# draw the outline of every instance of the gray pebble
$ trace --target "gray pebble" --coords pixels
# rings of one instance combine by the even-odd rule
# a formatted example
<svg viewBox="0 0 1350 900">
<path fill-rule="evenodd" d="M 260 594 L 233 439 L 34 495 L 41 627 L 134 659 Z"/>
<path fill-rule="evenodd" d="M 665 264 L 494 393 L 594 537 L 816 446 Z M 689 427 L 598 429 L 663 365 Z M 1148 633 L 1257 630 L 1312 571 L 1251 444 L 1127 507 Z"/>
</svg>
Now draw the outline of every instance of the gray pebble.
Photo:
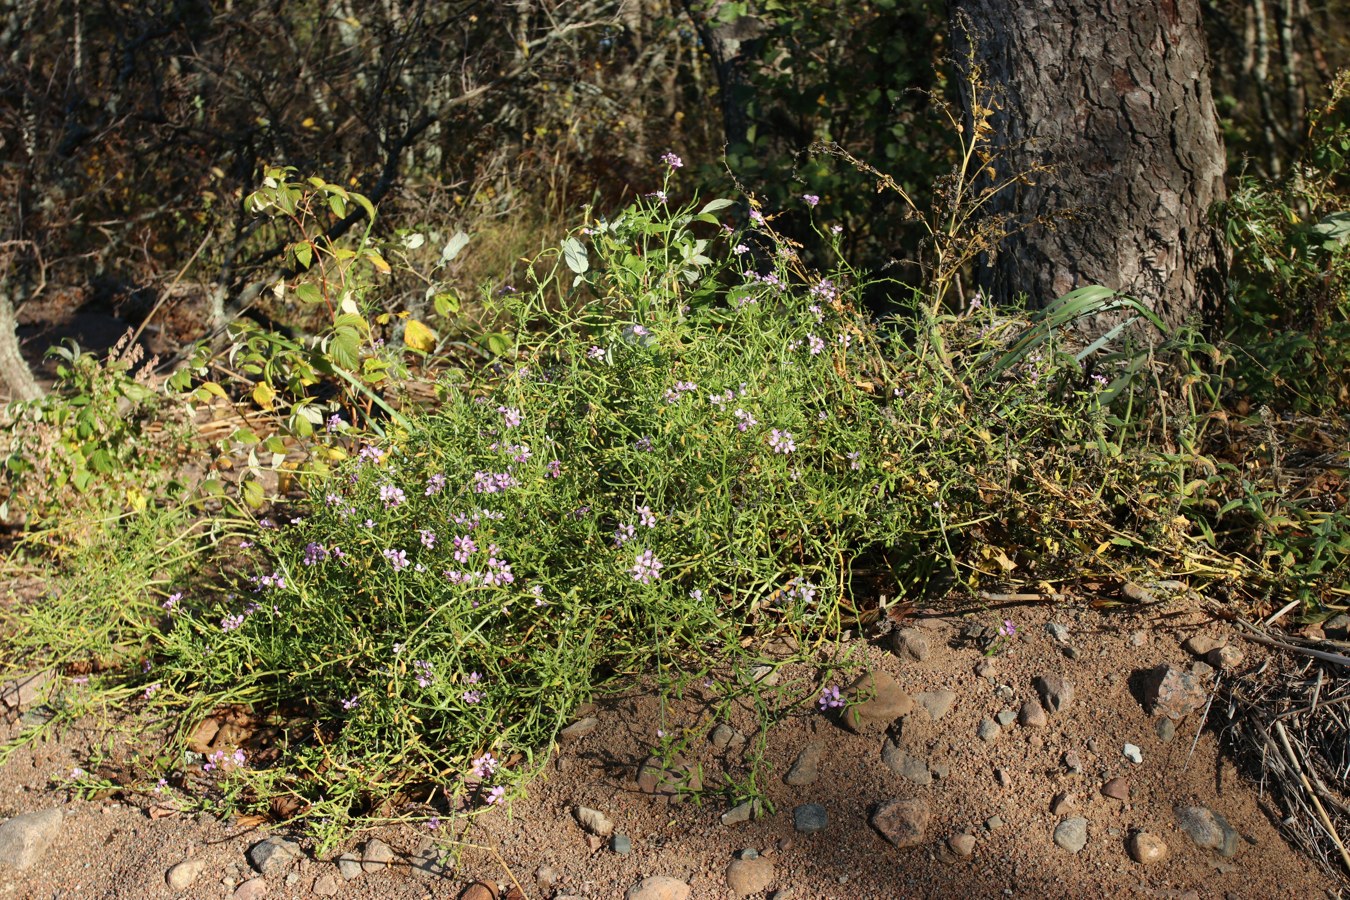
<svg viewBox="0 0 1350 900">
<path fill-rule="evenodd" d="M 819 741 L 812 741 L 800 752 L 784 779 L 788 785 L 797 786 L 805 786 L 814 783 L 818 777 L 818 764 L 824 749 L 823 743 Z"/>
<path fill-rule="evenodd" d="M 1088 835 L 1088 822 L 1086 818 L 1080 817 L 1072 817 L 1061 821 L 1054 831 L 1054 842 L 1063 849 L 1075 854 L 1081 851 L 1086 844 Z"/>
<path fill-rule="evenodd" d="M 998 738 L 1001 733 L 1001 729 L 997 722 L 992 719 L 986 718 L 980 722 L 977 731 L 977 735 L 980 740 L 987 742 L 992 742 Z"/>
<path fill-rule="evenodd" d="M 818 804 L 803 804 L 796 807 L 793 811 L 793 819 L 794 829 L 800 833 L 809 834 L 823 831 L 828 825 L 828 814 L 825 808 Z"/>
<path fill-rule="evenodd" d="M 627 857 L 632 851 L 632 846 L 631 839 L 622 833 L 616 832 L 611 839 L 610 847 L 615 854 L 621 857 Z"/>
<path fill-rule="evenodd" d="M 1176 729 L 1175 723 L 1172 719 L 1164 717 L 1160 719 L 1155 727 L 1155 731 L 1161 742 L 1165 744 L 1170 743 L 1173 739 L 1175 735 Z"/>
<path fill-rule="evenodd" d="M 281 873 L 303 854 L 298 844 L 277 836 L 272 836 L 252 845 L 246 852 L 247 859 L 252 867 L 261 875 L 268 876 Z"/>
<path fill-rule="evenodd" d="M 996 714 L 995 720 L 1001 728 L 1007 728 L 1013 724 L 1017 717 L 1017 713 L 1010 709 L 1005 709 Z"/>
</svg>

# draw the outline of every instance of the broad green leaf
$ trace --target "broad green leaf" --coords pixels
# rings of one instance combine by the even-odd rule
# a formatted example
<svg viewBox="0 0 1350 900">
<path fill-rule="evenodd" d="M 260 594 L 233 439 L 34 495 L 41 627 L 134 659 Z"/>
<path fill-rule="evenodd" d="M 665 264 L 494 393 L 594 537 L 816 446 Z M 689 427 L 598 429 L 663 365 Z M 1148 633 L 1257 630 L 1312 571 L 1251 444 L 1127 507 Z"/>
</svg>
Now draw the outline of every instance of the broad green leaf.
<svg viewBox="0 0 1350 900">
<path fill-rule="evenodd" d="M 308 241 L 300 242 L 294 245 L 294 251 L 297 262 L 304 269 L 308 269 L 313 261 L 313 247 Z"/>
<path fill-rule="evenodd" d="M 241 496 L 244 501 L 250 508 L 257 509 L 262 506 L 264 499 L 264 491 L 261 483 L 255 480 L 249 480 L 243 482 L 240 487 Z"/>
<path fill-rule="evenodd" d="M 568 237 L 563 241 L 562 248 L 566 264 L 570 270 L 579 275 L 584 273 L 590 268 L 586 249 L 584 245 L 574 237 Z"/>
<path fill-rule="evenodd" d="M 723 198 L 719 198 L 710 201 L 703 206 L 699 211 L 699 215 L 711 214 L 730 207 L 735 206 L 734 201 Z"/>
<path fill-rule="evenodd" d="M 315 285 L 311 283 L 299 284 L 295 289 L 295 295 L 303 302 L 309 304 L 315 304 L 323 302 L 323 298 L 319 288 Z"/>
</svg>

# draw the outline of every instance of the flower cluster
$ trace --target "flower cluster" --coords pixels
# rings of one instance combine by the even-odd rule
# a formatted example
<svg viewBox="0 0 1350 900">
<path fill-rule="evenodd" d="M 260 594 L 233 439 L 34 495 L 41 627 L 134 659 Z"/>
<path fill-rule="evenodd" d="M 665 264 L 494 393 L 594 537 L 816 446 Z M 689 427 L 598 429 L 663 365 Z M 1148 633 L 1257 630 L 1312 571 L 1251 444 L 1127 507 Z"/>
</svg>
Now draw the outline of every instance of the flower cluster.
<svg viewBox="0 0 1350 900">
<path fill-rule="evenodd" d="M 397 549 L 390 548 L 382 551 L 383 557 L 388 560 L 393 569 L 396 573 L 402 571 L 409 566 L 406 551 Z"/>
<path fill-rule="evenodd" d="M 649 584 L 660 578 L 660 572 L 664 565 L 657 558 L 651 549 L 645 549 L 636 555 L 635 563 L 629 570 L 634 580 L 644 584 Z"/>
<path fill-rule="evenodd" d="M 841 696 L 840 691 L 837 685 L 831 685 L 822 689 L 821 694 L 817 702 L 819 707 L 822 712 L 841 707 L 846 706 L 846 700 Z"/>
<path fill-rule="evenodd" d="M 795 442 L 792 433 L 784 430 L 772 429 L 769 439 L 770 445 L 774 452 L 786 455 L 792 453 L 796 448 Z"/>
<path fill-rule="evenodd" d="M 474 475 L 473 489 L 475 493 L 484 494 L 501 493 L 520 484 L 511 472 L 495 472 L 477 471 Z"/>
<path fill-rule="evenodd" d="M 406 498 L 405 492 L 400 488 L 390 483 L 385 483 L 380 486 L 379 493 L 380 500 L 383 502 L 386 508 L 393 508 L 398 506 L 405 502 Z"/>
</svg>

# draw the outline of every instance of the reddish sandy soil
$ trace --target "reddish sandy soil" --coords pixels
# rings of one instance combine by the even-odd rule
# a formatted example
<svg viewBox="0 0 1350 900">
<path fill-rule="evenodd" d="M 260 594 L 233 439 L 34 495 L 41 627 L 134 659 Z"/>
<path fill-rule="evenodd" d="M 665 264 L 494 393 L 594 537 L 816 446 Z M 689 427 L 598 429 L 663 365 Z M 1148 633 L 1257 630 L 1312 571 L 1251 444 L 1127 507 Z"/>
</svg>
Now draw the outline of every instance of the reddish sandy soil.
<svg viewBox="0 0 1350 900">
<path fill-rule="evenodd" d="M 437 831 L 400 824 L 357 836 L 351 848 L 378 836 L 402 855 L 436 845 L 453 858 L 446 878 L 417 877 L 406 864 L 346 881 L 328 877 L 342 898 L 458 897 L 476 879 L 500 886 L 503 896 L 515 881 L 525 897 L 619 898 L 646 875 L 668 875 L 686 882 L 697 900 L 730 898 L 725 869 L 738 850 L 753 848 L 773 862 L 774 882 L 756 895 L 793 898 L 1275 898 L 1339 897 L 1345 885 L 1290 848 L 1277 829 L 1279 814 L 1222 752 L 1214 728 L 1200 729 L 1199 713 L 1179 721 L 1175 737 L 1164 743 L 1138 695 L 1138 672 L 1162 664 L 1190 667 L 1192 660 L 1180 643 L 1196 633 L 1229 638 L 1257 666 L 1263 652 L 1243 644 L 1191 604 L 1151 608 L 1120 615 L 1038 604 L 972 615 L 920 618 L 911 624 L 930 633 L 932 652 L 922 662 L 902 660 L 883 643 L 857 640 L 850 648 L 856 661 L 892 674 L 908 693 L 954 690 L 956 701 L 943 719 L 931 721 L 921 709 L 901 724 L 901 744 L 947 776 L 919 786 L 893 772 L 881 760 L 884 735 L 855 735 L 808 703 L 769 730 L 764 743 L 767 774 L 758 783 L 772 810 L 757 821 L 725 826 L 718 819 L 729 803 L 716 789 L 728 777 L 747 779 L 746 755 L 757 743 L 750 709 L 740 709 L 728 723 L 750 737 L 719 753 L 706 737 L 715 724 L 699 696 L 665 703 L 639 689 L 597 702 L 594 731 L 560 749 L 545 775 L 508 809 L 480 817 L 455 845 L 448 825 Z M 270 832 L 188 815 L 151 819 L 149 797 L 132 803 L 77 801 L 54 785 L 104 737 L 91 727 L 20 749 L 0 771 L 0 818 L 55 806 L 65 810 L 64 826 L 35 866 L 22 873 L 0 868 L 0 897 L 49 898 L 229 898 L 251 876 L 245 850 Z M 657 730 L 692 732 L 690 756 L 701 764 L 707 787 L 701 802 L 672 803 L 641 792 L 634 781 L 637 767 L 658 741 Z M 991 743 L 977 738 L 978 723 L 1036 698 L 1033 678 L 1047 673 L 1068 676 L 1076 699 L 1041 728 L 1013 725 Z M 869 810 L 889 798 L 926 798 L 933 815 L 919 846 L 897 850 L 869 824 Z M 1228 860 L 1195 845 L 1174 823 L 1176 804 L 1202 804 L 1223 814 L 1242 836 L 1237 854 Z M 985 625 L 1015 619 L 1020 637 L 993 663 L 993 678 L 973 671 L 985 658 L 961 640 L 959 630 L 973 618 Z M 309 898 L 337 867 L 309 856 L 268 878 L 264 897 Z M 631 854 L 593 845 L 571 811 L 579 804 L 603 811 L 632 842 Z M 782 780 L 798 753 L 812 739 L 824 742 L 818 781 L 790 787 Z M 1171 851 L 1164 862 L 1140 865 L 1126 851 L 1127 837 L 1138 829 L 1160 837 Z M 1063 850 L 1051 838 L 1058 821 L 1076 815 L 1088 819 L 1088 842 L 1079 854 Z M 166 885 L 166 870 L 186 858 L 202 858 L 203 872 L 188 889 L 175 893 Z M 797 835 L 792 808 L 817 802 L 829 812 L 824 832 Z M 782 684 L 797 683 L 803 696 L 818 689 L 806 668 L 785 667 Z M 1117 775 L 1129 780 L 1128 803 L 1102 795 L 1102 783 Z M 973 855 L 959 858 L 945 846 L 960 831 L 975 836 Z M 1076 660 L 1044 629 L 1050 621 L 1067 626 Z M 1076 795 L 1076 806 L 1052 815 L 1052 798 L 1065 791 Z M 1142 763 L 1129 762 L 1121 752 L 1128 741 L 1142 750 Z M 1071 750 L 1082 760 L 1075 775 L 1062 763 Z M 0 725 L 0 741 L 18 730 L 14 717 Z M 540 886 L 537 874 L 551 868 L 555 886 Z"/>
</svg>

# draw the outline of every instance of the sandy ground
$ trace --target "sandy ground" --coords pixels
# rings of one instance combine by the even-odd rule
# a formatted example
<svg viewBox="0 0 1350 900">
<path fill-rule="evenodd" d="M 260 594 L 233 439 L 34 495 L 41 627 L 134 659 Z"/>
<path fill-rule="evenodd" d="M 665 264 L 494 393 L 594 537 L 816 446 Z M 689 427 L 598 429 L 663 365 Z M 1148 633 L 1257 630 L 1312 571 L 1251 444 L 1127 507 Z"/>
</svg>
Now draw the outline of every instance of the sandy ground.
<svg viewBox="0 0 1350 900">
<path fill-rule="evenodd" d="M 391 826 L 355 837 L 351 849 L 376 836 L 405 856 L 435 846 L 452 864 L 445 877 L 425 878 L 403 863 L 344 883 L 332 862 L 306 858 L 246 889 L 270 898 L 307 898 L 333 884 L 342 899 L 457 897 L 479 879 L 524 897 L 620 898 L 646 875 L 668 875 L 686 882 L 698 900 L 733 897 L 725 872 L 735 853 L 750 847 L 773 862 L 774 880 L 754 896 L 786 898 L 1001 897 L 1054 898 L 1209 898 L 1340 897 L 1346 883 L 1322 873 L 1280 837 L 1279 813 L 1220 750 L 1215 713 L 1204 730 L 1196 713 L 1179 722 L 1175 737 L 1164 743 L 1140 700 L 1138 672 L 1162 664 L 1189 667 L 1193 661 L 1180 643 L 1196 633 L 1229 638 L 1244 651 L 1247 666 L 1260 664 L 1260 648 L 1242 644 L 1196 608 L 1103 613 L 1042 603 L 963 615 L 920 617 L 909 624 L 928 633 L 932 650 L 923 661 L 899 659 L 884 640 L 853 642 L 855 659 L 894 676 L 909 694 L 950 688 L 957 696 L 949 714 L 934 722 L 921 710 L 904 718 L 898 737 L 904 748 L 947 775 L 921 786 L 895 773 L 882 762 L 883 734 L 856 735 L 810 704 L 774 725 L 761 742 L 767 771 L 757 783 L 769 809 L 759 820 L 727 826 L 719 820 L 730 804 L 719 786 L 749 779 L 748 756 L 761 748 L 752 711 L 742 707 L 728 722 L 748 738 L 719 751 L 706 737 L 716 724 L 703 695 L 665 702 L 638 689 L 596 703 L 594 731 L 562 747 L 544 776 L 508 809 L 480 817 L 456 844 L 449 827 Z M 107 739 L 93 725 L 18 750 L 0 770 L 0 818 L 53 806 L 65 810 L 64 826 L 35 866 L 23 872 L 0 868 L 0 896 L 20 898 L 230 898 L 252 875 L 244 851 L 271 832 L 187 814 L 151 819 L 149 796 L 125 803 L 77 801 L 53 782 L 88 762 L 88 748 Z M 636 770 L 658 742 L 657 729 L 691 734 L 689 760 L 700 764 L 707 792 L 700 799 L 675 804 L 637 789 Z M 1076 699 L 1041 728 L 1013 725 L 991 743 L 976 737 L 981 720 L 1036 698 L 1035 676 L 1065 675 L 1074 683 Z M 880 801 L 916 797 L 927 799 L 933 814 L 920 845 L 898 850 L 869 825 L 869 813 Z M 1172 810 L 1179 804 L 1202 804 L 1223 814 L 1244 838 L 1232 859 L 1198 847 L 1177 828 Z M 969 620 L 993 625 L 1006 617 L 1016 620 L 1020 636 L 983 677 L 974 671 L 986 658 L 959 635 Z M 633 844 L 623 857 L 579 827 L 572 813 L 577 804 L 602 811 Z M 800 750 L 812 740 L 825 744 L 816 783 L 793 787 L 782 780 Z M 1169 848 L 1167 860 L 1146 866 L 1131 860 L 1125 842 L 1135 830 L 1157 835 Z M 1075 855 L 1051 840 L 1057 823 L 1070 815 L 1088 819 L 1088 843 Z M 794 832 L 792 810 L 805 802 L 825 807 L 830 824 L 815 835 Z M 166 870 L 185 859 L 202 859 L 202 874 L 179 893 L 166 885 Z M 1116 775 L 1129 780 L 1129 802 L 1103 796 L 1100 786 Z M 812 671 L 787 666 L 782 681 L 815 693 Z M 969 858 L 954 855 L 945 842 L 959 832 L 976 838 Z M 1044 629 L 1049 621 L 1066 626 L 1076 659 Z M 1053 815 L 1051 802 L 1063 791 L 1076 795 L 1074 808 Z M 1121 753 L 1127 741 L 1141 749 L 1142 763 L 1134 764 Z M 1083 771 L 1074 774 L 1063 763 L 1066 752 L 1077 753 Z M 19 727 L 13 716 L 0 726 L 0 741 Z"/>
</svg>

